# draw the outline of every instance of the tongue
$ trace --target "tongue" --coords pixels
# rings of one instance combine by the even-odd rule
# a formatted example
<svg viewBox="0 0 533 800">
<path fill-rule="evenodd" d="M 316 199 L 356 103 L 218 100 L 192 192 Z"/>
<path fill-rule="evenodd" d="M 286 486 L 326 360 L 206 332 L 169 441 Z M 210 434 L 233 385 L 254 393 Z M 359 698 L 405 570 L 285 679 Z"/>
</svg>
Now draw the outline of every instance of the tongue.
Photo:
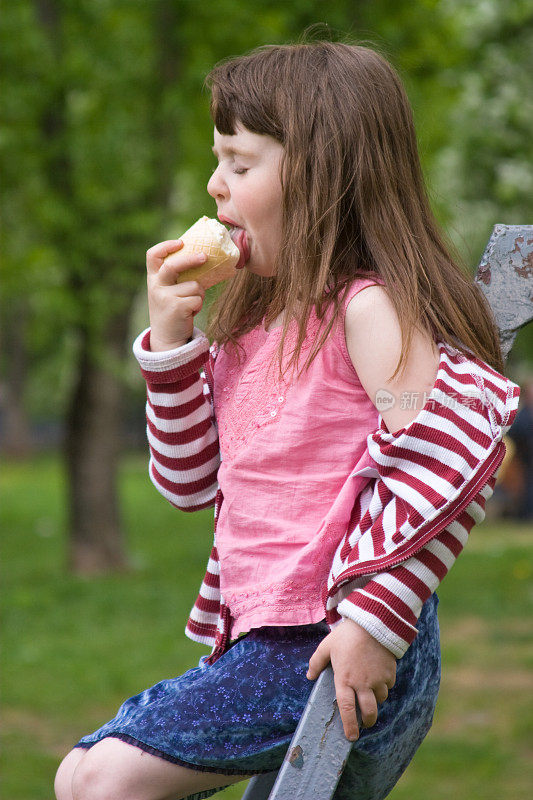
<svg viewBox="0 0 533 800">
<path fill-rule="evenodd" d="M 240 251 L 240 259 L 236 266 L 237 269 L 242 268 L 249 259 L 250 255 L 249 245 L 247 239 L 247 235 L 245 230 L 241 228 L 233 228 L 230 233 L 231 238 Z"/>
</svg>

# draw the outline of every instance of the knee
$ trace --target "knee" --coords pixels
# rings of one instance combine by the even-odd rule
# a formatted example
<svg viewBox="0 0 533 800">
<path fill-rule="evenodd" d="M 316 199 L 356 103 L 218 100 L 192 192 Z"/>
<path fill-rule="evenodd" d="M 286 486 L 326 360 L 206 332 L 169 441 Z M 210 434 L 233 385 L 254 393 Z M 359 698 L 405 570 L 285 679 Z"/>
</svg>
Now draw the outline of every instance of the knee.
<svg viewBox="0 0 533 800">
<path fill-rule="evenodd" d="M 111 800 L 112 795 L 111 788 L 101 774 L 91 766 L 80 765 L 75 771 L 72 782 L 72 800 Z"/>
<path fill-rule="evenodd" d="M 54 789 L 57 800 L 73 800 L 72 789 L 72 781 L 74 772 L 81 760 L 85 754 L 85 750 L 79 749 L 74 749 L 64 758 L 59 767 L 56 774 L 54 784 Z"/>
<path fill-rule="evenodd" d="M 135 771 L 132 767 L 131 760 L 128 760 L 130 746 L 111 738 L 100 741 L 89 749 L 74 771 L 72 779 L 72 800 L 134 800 L 143 794 L 138 791 L 135 781 Z M 137 751 L 134 747 L 130 749 L 137 755 Z"/>
</svg>

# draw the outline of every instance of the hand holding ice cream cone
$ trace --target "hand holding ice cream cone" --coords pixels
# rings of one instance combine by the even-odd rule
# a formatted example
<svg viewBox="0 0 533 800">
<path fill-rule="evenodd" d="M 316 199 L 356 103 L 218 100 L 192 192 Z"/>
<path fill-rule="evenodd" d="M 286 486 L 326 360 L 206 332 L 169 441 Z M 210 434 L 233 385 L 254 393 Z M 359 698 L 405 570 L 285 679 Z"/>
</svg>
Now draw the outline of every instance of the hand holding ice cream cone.
<svg viewBox="0 0 533 800">
<path fill-rule="evenodd" d="M 236 266 L 240 259 L 240 251 L 231 238 L 227 229 L 215 219 L 203 216 L 181 236 L 184 253 L 206 253 L 207 259 L 203 265 L 180 272 L 177 278 L 178 283 L 188 280 L 195 280 L 205 289 L 236 275 Z"/>
<path fill-rule="evenodd" d="M 147 251 L 148 299 L 151 327 L 151 349 L 161 351 L 174 349 L 186 343 L 192 333 L 195 314 L 201 310 L 206 289 L 235 275 L 237 263 L 242 260 L 239 248 L 233 243 L 226 228 L 217 221 L 204 216 L 186 231 L 180 239 L 163 242 Z"/>
</svg>

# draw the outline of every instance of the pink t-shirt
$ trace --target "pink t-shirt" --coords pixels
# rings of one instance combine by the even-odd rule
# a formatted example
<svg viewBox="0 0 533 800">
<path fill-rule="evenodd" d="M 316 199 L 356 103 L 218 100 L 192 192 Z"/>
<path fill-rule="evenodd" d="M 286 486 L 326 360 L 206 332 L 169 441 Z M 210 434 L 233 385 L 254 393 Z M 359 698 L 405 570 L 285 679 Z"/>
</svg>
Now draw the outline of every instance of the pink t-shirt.
<svg viewBox="0 0 533 800">
<path fill-rule="evenodd" d="M 346 348 L 344 320 L 346 306 L 356 293 L 377 281 L 357 278 L 348 290 L 338 321 L 309 368 L 296 380 L 288 375 L 280 383 L 277 355 L 273 367 L 268 368 L 281 336 L 281 326 L 267 332 L 261 324 L 239 340 L 246 352 L 239 365 L 232 348 L 220 350 L 214 368 L 214 399 L 221 453 L 218 481 L 224 497 L 216 529 L 216 542 L 221 568 L 221 593 L 232 617 L 231 638 L 256 627 L 316 623 L 325 617 L 321 596 L 342 532 L 327 527 L 325 520 L 348 477 L 366 449 L 366 436 L 378 426 L 378 414 L 358 378 Z M 312 312 L 299 363 L 304 364 L 319 332 L 320 322 Z M 292 323 L 284 344 L 287 362 L 297 335 L 297 322 Z"/>
</svg>

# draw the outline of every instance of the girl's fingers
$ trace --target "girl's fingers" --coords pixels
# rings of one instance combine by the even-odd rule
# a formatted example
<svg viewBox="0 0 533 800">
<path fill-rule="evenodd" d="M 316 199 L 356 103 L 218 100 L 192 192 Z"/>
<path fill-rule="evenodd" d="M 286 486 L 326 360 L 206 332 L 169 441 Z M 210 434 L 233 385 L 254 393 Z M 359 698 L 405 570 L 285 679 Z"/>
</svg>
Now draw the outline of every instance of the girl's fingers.
<svg viewBox="0 0 533 800">
<path fill-rule="evenodd" d="M 173 297 L 187 298 L 188 297 L 198 296 L 203 300 L 205 296 L 205 289 L 196 281 L 186 281 L 174 285 L 171 293 Z"/>
<path fill-rule="evenodd" d="M 182 309 L 184 305 L 181 301 L 193 298 L 200 301 L 200 308 L 201 308 L 205 298 L 205 289 L 196 281 L 185 281 L 182 283 L 178 283 L 172 287 L 171 293 L 167 295 L 167 299 L 171 298 L 180 298 Z"/>
<path fill-rule="evenodd" d="M 186 254 L 181 254 L 177 263 L 168 258 L 161 266 L 157 275 L 157 279 L 161 285 L 171 286 L 177 283 L 180 273 L 184 271 L 198 267 L 205 263 L 208 256 L 204 253 L 188 253 Z"/>
<path fill-rule="evenodd" d="M 377 722 L 378 712 L 377 703 L 382 701 L 377 701 L 375 690 L 368 689 L 356 691 L 348 684 L 335 681 L 337 703 L 342 722 L 345 735 L 350 741 L 354 741 L 360 736 L 359 725 L 357 710 L 357 705 L 359 708 L 359 718 L 364 728 L 372 727 Z"/>
<path fill-rule="evenodd" d="M 201 310 L 203 302 L 203 297 L 195 295 L 187 297 L 184 297 L 182 307 L 184 316 L 187 317 L 194 316 Z"/>
<path fill-rule="evenodd" d="M 374 694 L 376 698 L 377 703 L 381 704 L 387 699 L 389 692 L 387 685 L 384 683 L 374 687 Z"/>
<path fill-rule="evenodd" d="M 362 721 L 365 728 L 371 727 L 376 723 L 378 714 L 377 703 L 375 693 L 370 689 L 366 689 L 357 691 L 357 698 L 361 714 Z"/>
<path fill-rule="evenodd" d="M 343 726 L 345 737 L 351 741 L 355 741 L 359 735 L 359 727 L 356 712 L 356 698 L 354 690 L 346 684 L 341 684 L 335 681 L 336 691 L 336 695 L 337 703 Z"/>
<path fill-rule="evenodd" d="M 156 272 L 160 269 L 165 258 L 172 253 L 177 251 L 183 247 L 183 243 L 181 239 L 176 240 L 168 240 L 155 245 L 146 252 L 146 261 L 148 272 Z"/>
<path fill-rule="evenodd" d="M 320 644 L 311 657 L 309 661 L 309 667 L 306 676 L 309 680 L 315 680 L 330 662 L 330 658 L 329 649 L 328 649 Z"/>
</svg>

